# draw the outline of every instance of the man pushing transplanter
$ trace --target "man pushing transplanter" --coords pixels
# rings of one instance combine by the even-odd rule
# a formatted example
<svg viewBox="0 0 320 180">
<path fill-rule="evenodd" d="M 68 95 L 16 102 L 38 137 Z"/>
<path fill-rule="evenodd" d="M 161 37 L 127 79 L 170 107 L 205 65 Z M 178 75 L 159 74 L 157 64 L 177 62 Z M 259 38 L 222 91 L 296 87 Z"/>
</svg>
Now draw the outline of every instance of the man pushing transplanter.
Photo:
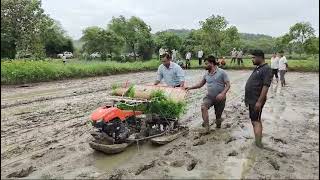
<svg viewBox="0 0 320 180">
<path fill-rule="evenodd" d="M 226 94 L 230 88 L 230 81 L 228 76 L 226 72 L 218 67 L 218 63 L 215 57 L 213 56 L 209 56 L 209 57 L 205 59 L 205 67 L 208 71 L 203 77 L 201 81 L 196 85 L 191 87 L 187 87 L 186 89 L 188 90 L 201 88 L 203 86 L 207 83 L 207 90 L 208 90 L 207 94 L 204 98 L 201 107 L 203 122 L 203 127 L 205 127 L 207 133 L 208 133 L 210 129 L 209 124 L 209 120 L 208 109 L 213 106 L 214 106 L 216 118 L 216 127 L 221 129 L 221 125 L 222 119 L 221 117 L 225 106 L 226 98 Z"/>
<path fill-rule="evenodd" d="M 177 64 L 171 61 L 172 59 L 172 55 L 170 51 L 169 51 L 160 55 L 160 56 L 162 63 L 159 67 L 157 73 L 157 78 L 155 83 L 154 84 L 154 85 L 158 85 L 161 81 L 163 79 L 165 83 L 169 86 L 174 87 L 184 87 L 185 81 L 184 72 L 182 68 Z"/>
</svg>

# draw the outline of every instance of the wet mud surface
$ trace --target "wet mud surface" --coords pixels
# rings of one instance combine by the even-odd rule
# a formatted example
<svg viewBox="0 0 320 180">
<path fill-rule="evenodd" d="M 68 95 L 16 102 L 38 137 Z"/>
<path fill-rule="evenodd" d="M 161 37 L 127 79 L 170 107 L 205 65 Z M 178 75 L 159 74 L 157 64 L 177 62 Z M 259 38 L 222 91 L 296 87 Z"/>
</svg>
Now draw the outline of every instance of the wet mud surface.
<svg viewBox="0 0 320 180">
<path fill-rule="evenodd" d="M 91 128 L 88 122 L 90 113 L 107 102 L 111 89 L 112 84 L 127 81 L 138 84 L 152 83 L 155 78 L 156 72 L 148 72 L 74 80 L 1 87 L 1 178 L 77 178 L 81 179 L 90 178 L 130 179 L 153 178 L 194 178 L 237 179 L 241 178 L 262 179 L 277 179 L 281 178 L 306 179 L 319 179 L 319 76 L 315 73 L 286 73 L 286 80 L 289 86 L 283 87 L 273 82 L 269 90 L 267 102 L 262 113 L 264 149 L 259 149 L 253 144 L 254 137 L 247 109 L 244 104 L 244 87 L 251 71 L 235 71 L 227 70 L 231 83 L 231 89 L 228 93 L 226 106 L 223 116 L 224 120 L 220 130 L 215 127 L 214 108 L 210 109 L 211 133 L 207 134 L 202 134 L 200 105 L 206 92 L 206 88 L 190 91 L 188 95 L 188 111 L 182 116 L 180 121 L 190 127 L 189 134 L 163 146 L 155 146 L 147 142 L 138 146 L 134 144 L 120 154 L 108 155 L 94 151 L 89 146 Z M 186 72 L 187 86 L 197 83 L 204 74 L 204 70 L 191 70 Z"/>
</svg>

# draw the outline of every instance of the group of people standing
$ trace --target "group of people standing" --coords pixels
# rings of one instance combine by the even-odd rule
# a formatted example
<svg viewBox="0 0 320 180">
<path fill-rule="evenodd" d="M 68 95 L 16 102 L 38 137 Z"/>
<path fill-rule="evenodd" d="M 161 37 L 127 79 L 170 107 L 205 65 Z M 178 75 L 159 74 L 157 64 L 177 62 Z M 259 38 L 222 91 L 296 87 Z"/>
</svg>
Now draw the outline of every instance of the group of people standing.
<svg viewBox="0 0 320 180">
<path fill-rule="evenodd" d="M 236 63 L 236 59 L 237 60 L 237 64 L 240 65 L 240 64 L 243 65 L 243 52 L 240 48 L 238 52 L 235 47 L 234 49 L 233 47 L 233 50 L 231 52 L 231 65 L 232 63 Z"/>
<path fill-rule="evenodd" d="M 221 128 L 222 118 L 222 114 L 224 110 L 226 102 L 226 95 L 230 88 L 230 81 L 227 72 L 220 68 L 217 58 L 211 55 L 207 56 L 204 60 L 205 64 L 205 69 L 207 70 L 197 84 L 193 86 L 185 86 L 185 74 L 183 69 L 179 65 L 172 61 L 172 54 L 170 51 L 162 54 L 160 56 L 162 63 L 158 68 L 156 81 L 153 85 L 158 85 L 163 80 L 168 86 L 182 88 L 188 91 L 194 89 L 202 88 L 206 83 L 207 87 L 207 92 L 204 97 L 202 102 L 201 109 L 203 121 L 202 125 L 205 129 L 206 134 L 210 132 L 209 119 L 208 110 L 213 106 L 215 110 L 216 120 L 215 119 L 216 128 Z M 245 90 L 245 105 L 249 108 L 249 113 L 255 136 L 255 143 L 258 147 L 262 147 L 262 130 L 261 115 L 264 104 L 266 103 L 268 90 L 272 80 L 272 71 L 268 64 L 265 61 L 264 52 L 260 50 L 256 50 L 252 52 L 252 63 L 256 66 L 246 83 Z"/>
<path fill-rule="evenodd" d="M 190 69 L 191 65 L 190 60 L 191 62 L 192 53 L 189 51 L 188 51 L 185 56 L 186 62 L 185 69 Z M 197 53 L 198 58 L 199 62 L 199 65 L 202 65 L 202 61 L 204 56 L 204 52 L 201 50 L 200 49 Z"/>
<path fill-rule="evenodd" d="M 285 52 L 281 51 L 277 53 L 275 53 L 273 54 L 271 60 L 272 78 L 275 77 L 276 79 L 277 84 L 278 82 L 278 73 L 280 76 L 281 86 L 285 86 L 286 85 L 285 78 L 285 74 L 287 71 L 288 67 L 288 63 L 286 58 L 283 53 Z"/>
</svg>

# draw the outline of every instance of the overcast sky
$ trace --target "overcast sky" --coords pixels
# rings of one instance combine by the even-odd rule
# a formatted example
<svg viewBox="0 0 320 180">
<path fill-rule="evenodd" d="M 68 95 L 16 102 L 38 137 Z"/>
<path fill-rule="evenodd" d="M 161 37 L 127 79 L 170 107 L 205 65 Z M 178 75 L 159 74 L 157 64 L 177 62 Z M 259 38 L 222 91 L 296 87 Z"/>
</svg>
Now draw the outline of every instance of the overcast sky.
<svg viewBox="0 0 320 180">
<path fill-rule="evenodd" d="M 106 27 L 113 16 L 123 15 L 126 17 L 136 16 L 144 20 L 152 28 L 152 32 L 168 29 L 199 29 L 199 21 L 204 20 L 213 14 L 224 16 L 231 25 L 235 25 L 240 32 L 265 34 L 273 36 L 278 36 L 282 35 L 288 31 L 290 26 L 297 22 L 304 21 L 310 22 L 315 30 L 317 35 L 319 34 L 319 0 L 42 0 L 42 5 L 46 13 L 60 22 L 69 35 L 75 39 L 80 39 L 83 29 L 90 26 L 95 26 Z"/>
</svg>

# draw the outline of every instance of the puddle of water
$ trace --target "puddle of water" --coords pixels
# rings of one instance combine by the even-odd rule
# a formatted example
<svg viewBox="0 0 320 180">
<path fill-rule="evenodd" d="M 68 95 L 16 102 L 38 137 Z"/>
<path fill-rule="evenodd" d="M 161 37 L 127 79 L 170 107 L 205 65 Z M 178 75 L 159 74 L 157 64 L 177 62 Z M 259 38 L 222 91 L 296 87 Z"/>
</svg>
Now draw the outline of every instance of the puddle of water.
<svg viewBox="0 0 320 180">
<path fill-rule="evenodd" d="M 109 171 L 114 169 L 115 168 L 122 167 L 120 166 L 133 158 L 133 157 L 141 155 L 145 152 L 150 152 L 155 151 L 157 147 L 152 145 L 149 143 L 139 144 L 139 150 L 137 145 L 135 144 L 132 145 L 127 148 L 122 152 L 117 154 L 110 155 L 99 152 L 95 152 L 94 154 L 95 160 L 95 166 L 99 169 L 103 171 Z"/>
</svg>

